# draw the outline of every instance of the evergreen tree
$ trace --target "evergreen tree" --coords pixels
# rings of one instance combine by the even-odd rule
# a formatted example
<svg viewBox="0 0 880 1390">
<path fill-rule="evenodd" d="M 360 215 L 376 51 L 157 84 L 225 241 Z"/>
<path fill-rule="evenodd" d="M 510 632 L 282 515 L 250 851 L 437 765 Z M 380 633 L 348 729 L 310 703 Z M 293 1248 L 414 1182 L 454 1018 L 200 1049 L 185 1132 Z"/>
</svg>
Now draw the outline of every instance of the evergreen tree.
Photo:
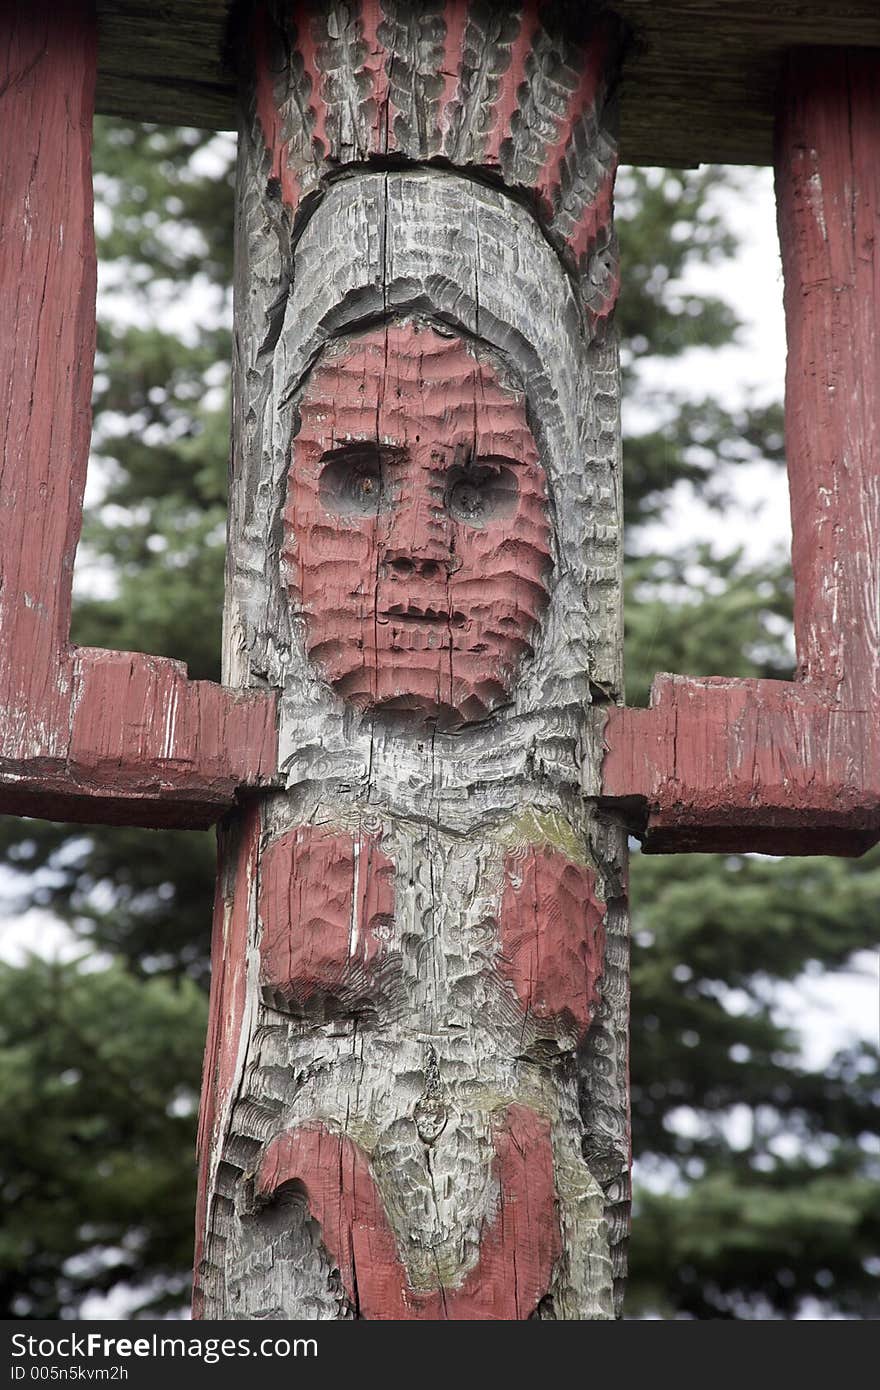
<svg viewBox="0 0 880 1390">
<path fill-rule="evenodd" d="M 774 982 L 844 967 L 852 952 L 875 943 L 880 855 L 853 862 L 824 859 L 772 861 L 754 856 L 633 856 L 633 1123 L 638 1177 L 628 1313 L 703 1317 L 792 1316 L 813 1300 L 839 1313 L 863 1316 L 876 1281 L 880 1199 L 869 1129 L 877 1054 L 861 1046 L 812 1071 L 774 1012 Z M 0 966 L 0 1182 L 10 1220 L 0 1244 L 0 1312 L 7 1317 L 74 1314 L 86 1296 L 126 1283 L 145 1314 L 182 1303 L 192 1242 L 194 1105 L 205 1023 L 214 851 L 211 835 L 58 825 L 6 818 L 0 822 L 0 854 L 19 906 L 51 908 L 83 944 L 81 961 Z M 232 231 L 231 142 L 195 132 L 98 121 L 95 152 L 108 312 L 100 323 L 95 394 L 95 455 L 104 494 L 89 514 L 83 543 L 95 579 L 75 608 L 75 641 L 182 657 L 196 678 L 219 678 Z M 790 578 L 784 565 L 756 567 L 705 547 L 654 555 L 640 550 L 640 526 L 660 518 L 679 481 L 721 509 L 738 463 L 783 456 L 780 409 L 725 411 L 716 402 L 649 398 L 641 369 L 649 359 L 729 342 L 737 324 L 729 304 L 688 294 L 680 282 L 692 264 L 726 257 L 734 248 L 713 196 L 725 177 L 713 169 L 696 172 L 625 171 L 619 198 L 625 286 L 619 312 L 626 391 L 644 404 L 653 424 L 625 441 L 626 512 L 629 543 L 627 630 L 630 703 L 644 702 L 652 672 L 789 676 Z M 213 292 L 218 311 L 172 332 L 161 316 L 196 278 Z"/>
</svg>

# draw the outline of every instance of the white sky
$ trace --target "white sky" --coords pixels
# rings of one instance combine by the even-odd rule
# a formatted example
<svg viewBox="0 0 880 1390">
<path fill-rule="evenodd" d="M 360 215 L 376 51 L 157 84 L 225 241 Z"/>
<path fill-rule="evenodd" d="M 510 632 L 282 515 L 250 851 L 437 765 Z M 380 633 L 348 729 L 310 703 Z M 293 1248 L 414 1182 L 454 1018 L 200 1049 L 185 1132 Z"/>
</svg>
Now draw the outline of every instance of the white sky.
<svg viewBox="0 0 880 1390">
<path fill-rule="evenodd" d="M 675 361 L 657 358 L 646 364 L 643 379 L 652 390 L 672 387 L 695 398 L 714 397 L 729 408 L 770 404 L 783 399 L 786 354 L 782 273 L 776 230 L 772 171 L 768 169 L 736 170 L 741 190 L 734 194 L 727 191 L 718 199 L 726 219 L 741 244 L 736 259 L 714 266 L 696 266 L 687 279 L 688 288 L 728 300 L 744 324 L 735 344 L 719 349 L 693 349 Z M 789 549 L 791 537 L 788 491 L 784 471 L 771 464 L 737 466 L 734 487 L 737 506 L 721 515 L 693 499 L 689 486 L 682 484 L 673 493 L 672 504 L 662 523 L 644 528 L 642 535 L 645 549 L 661 549 L 670 542 L 714 540 L 726 551 L 741 545 L 748 559 L 757 562 Z"/>
</svg>

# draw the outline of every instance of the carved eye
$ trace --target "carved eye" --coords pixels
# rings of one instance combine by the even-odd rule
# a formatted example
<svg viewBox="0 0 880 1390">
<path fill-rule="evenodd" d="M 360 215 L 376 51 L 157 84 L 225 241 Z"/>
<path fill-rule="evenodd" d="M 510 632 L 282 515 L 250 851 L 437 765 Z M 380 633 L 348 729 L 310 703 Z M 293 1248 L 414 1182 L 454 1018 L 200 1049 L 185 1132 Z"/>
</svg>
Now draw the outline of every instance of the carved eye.
<svg viewBox="0 0 880 1390">
<path fill-rule="evenodd" d="M 471 482 L 462 480 L 453 485 L 449 492 L 448 505 L 450 510 L 456 518 L 474 525 L 480 525 L 485 524 L 485 510 L 483 493 L 478 486 Z"/>
<path fill-rule="evenodd" d="M 383 485 L 383 459 L 378 447 L 368 442 L 358 442 L 327 453 L 322 457 L 323 467 L 319 484 L 319 496 L 324 508 L 338 515 L 361 518 L 376 516 L 387 502 Z"/>
<path fill-rule="evenodd" d="M 518 487 L 515 469 L 508 462 L 482 456 L 466 467 L 455 467 L 449 471 L 446 498 L 446 506 L 451 516 L 457 521 L 480 529 L 496 519 L 512 515 L 516 507 Z"/>
</svg>

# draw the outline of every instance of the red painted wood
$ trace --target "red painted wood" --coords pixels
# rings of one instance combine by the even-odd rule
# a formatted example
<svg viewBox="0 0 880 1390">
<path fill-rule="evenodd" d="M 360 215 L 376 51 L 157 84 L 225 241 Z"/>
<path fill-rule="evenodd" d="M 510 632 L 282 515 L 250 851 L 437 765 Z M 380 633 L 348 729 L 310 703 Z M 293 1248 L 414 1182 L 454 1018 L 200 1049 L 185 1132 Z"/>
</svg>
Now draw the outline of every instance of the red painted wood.
<svg viewBox="0 0 880 1390">
<path fill-rule="evenodd" d="M 876 744 L 873 716 L 857 715 L 829 704 L 820 694 L 796 683 L 662 676 L 655 681 L 650 709 L 616 709 L 610 713 L 604 734 L 608 751 L 603 764 L 603 793 L 611 799 L 642 803 L 646 821 L 645 850 L 659 852 L 687 850 L 762 850 L 769 853 L 815 853 L 860 854 L 880 837 L 880 777 L 874 751 Z"/>
<path fill-rule="evenodd" d="M 4 134 L 0 171 L 0 740 L 0 811 L 90 822 L 102 820 L 151 826 L 211 824 L 234 800 L 236 787 L 271 778 L 277 766 L 273 696 L 241 694 L 202 682 L 189 683 L 181 663 L 136 654 L 75 650 L 69 644 L 72 570 L 80 523 L 91 427 L 90 407 L 95 336 L 95 254 L 92 218 L 91 133 L 96 57 L 95 23 L 91 0 L 3 0 L 0 33 L 0 128 Z"/>
<path fill-rule="evenodd" d="M 394 116 L 394 107 L 390 99 L 388 74 L 385 63 L 386 52 L 379 39 L 379 27 L 382 21 L 382 10 L 380 0 L 360 0 L 361 30 L 365 48 L 364 71 L 373 106 L 372 133 L 375 151 L 380 154 L 387 153 L 389 132 Z"/>
<path fill-rule="evenodd" d="M 210 822 L 233 802 L 236 787 L 271 778 L 277 765 L 274 698 L 259 692 L 229 690 L 207 681 L 189 681 L 185 664 L 158 657 L 80 647 L 74 653 L 74 707 L 69 760 L 73 776 L 86 769 L 90 778 L 119 792 L 130 792 L 145 801 L 189 801 L 202 797 L 213 806 Z"/>
<path fill-rule="evenodd" d="M 786 443 L 791 493 L 796 636 L 800 673 L 843 707 L 877 713 L 880 708 L 880 235 L 880 51 L 804 51 L 791 55 L 777 130 L 776 182 L 785 289 L 788 358 L 786 384 Z"/>
<path fill-rule="evenodd" d="M 499 1112 L 495 1136 L 495 1172 L 501 1193 L 498 1207 L 484 1229 L 479 1262 L 459 1285 L 426 1292 L 411 1289 L 366 1153 L 346 1136 L 335 1134 L 318 1124 L 306 1124 L 271 1141 L 256 1178 L 258 1195 L 268 1199 L 289 1183 L 302 1184 L 312 1215 L 319 1224 L 325 1249 L 340 1271 L 344 1290 L 363 1320 L 516 1320 L 529 1318 L 549 1286 L 561 1246 L 549 1122 L 523 1106 L 514 1104 Z"/>
<path fill-rule="evenodd" d="M 269 157 L 269 177 L 278 182 L 281 196 L 287 206 L 294 208 L 298 205 L 300 197 L 299 179 L 290 167 L 287 157 L 287 147 L 283 135 L 281 115 L 276 106 L 273 87 L 269 22 L 265 5 L 257 5 L 254 11 L 251 33 L 256 79 L 255 84 L 256 107 Z"/>
<path fill-rule="evenodd" d="M 549 209 L 553 208 L 559 188 L 564 160 L 579 125 L 596 107 L 609 65 L 609 34 L 598 26 L 581 68 L 577 85 L 572 92 L 564 112 L 558 119 L 555 133 L 546 145 L 536 190 Z"/>
<path fill-rule="evenodd" d="M 92 219 L 91 130 L 96 64 L 96 41 L 93 6 L 88 0 L 4 0 L 0 18 L 0 365 L 0 759 L 51 758 L 62 752 L 71 694 L 69 673 L 60 671 L 66 659 L 73 563 L 79 531 L 90 435 L 96 265 Z"/>
<path fill-rule="evenodd" d="M 492 111 L 484 152 L 486 164 L 499 164 L 501 147 L 510 134 L 511 119 L 519 104 L 519 90 L 526 79 L 526 63 L 540 28 L 539 11 L 539 0 L 524 0 L 517 34 L 511 45 L 508 68 Z"/>
<path fill-rule="evenodd" d="M 322 161 L 330 151 L 331 145 L 327 130 L 327 105 L 322 91 L 324 75 L 318 60 L 318 45 L 315 40 L 314 29 L 315 21 L 307 6 L 299 5 L 297 9 L 297 42 L 306 70 L 311 76 L 312 84 L 309 96 L 310 137 L 315 163 Z"/>
<path fill-rule="evenodd" d="M 283 554 L 287 584 L 306 619 L 308 653 L 342 697 L 361 708 L 380 707 L 431 714 L 447 725 L 482 716 L 505 699 L 547 602 L 546 578 L 551 562 L 545 479 L 521 394 L 500 381 L 492 364 L 474 357 L 462 340 L 408 324 L 391 324 L 340 344 L 315 369 L 302 399 L 286 506 Z M 472 516 L 453 488 L 459 478 L 461 498 L 474 502 Z"/>
<path fill-rule="evenodd" d="M 461 95 L 459 81 L 464 55 L 464 42 L 467 25 L 468 15 L 466 4 L 447 4 L 445 16 L 446 28 L 442 69 L 443 88 L 439 103 L 438 126 L 444 133 L 448 127 L 448 109 L 457 97 Z"/>
<path fill-rule="evenodd" d="M 60 683 L 68 702 L 63 721 L 56 706 L 57 725 L 29 726 L 30 742 L 0 759 L 0 811 L 56 819 L 163 827 L 204 828 L 214 823 L 234 802 L 237 788 L 271 781 L 278 766 L 274 698 L 262 692 L 234 691 L 210 683 L 189 681 L 183 663 L 140 654 L 81 648 L 44 673 L 44 681 Z"/>
<path fill-rule="evenodd" d="M 219 1151 L 218 1136 L 222 1133 L 228 1107 L 232 1100 L 238 1068 L 247 985 L 248 932 L 257 872 L 261 820 L 259 804 L 252 804 L 218 835 L 218 878 L 214 908 L 211 949 L 212 973 L 197 1142 L 199 1180 L 196 1211 L 194 1317 L 200 1317 L 202 1296 L 198 1278 L 203 1256 L 208 1196 L 214 1177 L 211 1160 Z"/>
<path fill-rule="evenodd" d="M 605 728 L 604 795 L 612 802 L 628 801 L 644 818 L 648 851 L 753 849 L 771 852 L 859 854 L 880 839 L 880 51 L 840 50 L 793 53 L 781 89 L 777 138 L 777 187 L 789 353 L 786 387 L 786 438 L 792 509 L 798 680 L 793 683 L 661 676 L 656 680 L 649 710 L 611 710 Z"/>
<path fill-rule="evenodd" d="M 360 832 L 357 836 L 330 828 L 307 825 L 290 832 L 273 842 L 262 858 L 260 871 L 261 983 L 265 991 L 287 1009 L 303 1008 L 316 999 L 338 1000 L 351 1009 L 359 996 L 369 992 L 373 968 L 384 955 L 384 931 L 394 914 L 394 873 L 392 861 L 381 851 L 377 837 Z"/>
<path fill-rule="evenodd" d="M 551 1026 L 551 1031 L 574 1028 L 579 1041 L 585 1036 L 599 1000 L 598 983 L 604 959 L 604 925 L 605 905 L 596 895 L 595 877 L 589 870 L 568 860 L 565 855 L 548 847 L 532 847 L 521 853 L 506 855 L 500 919 L 500 971 L 513 985 L 520 1004 L 532 1020 Z"/>
</svg>

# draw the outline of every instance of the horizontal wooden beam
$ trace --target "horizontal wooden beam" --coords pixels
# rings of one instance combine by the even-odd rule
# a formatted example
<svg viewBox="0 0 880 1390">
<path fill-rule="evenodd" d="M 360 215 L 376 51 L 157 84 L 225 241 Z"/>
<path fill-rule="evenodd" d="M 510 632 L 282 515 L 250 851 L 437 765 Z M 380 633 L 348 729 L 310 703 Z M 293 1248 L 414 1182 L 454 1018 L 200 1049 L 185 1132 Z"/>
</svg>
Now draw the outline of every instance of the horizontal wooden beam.
<svg viewBox="0 0 880 1390">
<path fill-rule="evenodd" d="M 655 680 L 649 709 L 612 709 L 604 729 L 603 797 L 606 804 L 624 810 L 648 852 L 706 851 L 860 855 L 880 839 L 880 746 L 876 714 L 831 705 L 821 692 L 800 683 L 719 678 L 696 679 L 665 675 Z"/>
<path fill-rule="evenodd" d="M 621 159 L 627 163 L 689 165 L 701 162 L 772 164 L 776 93 L 786 50 L 805 45 L 880 47 L 880 7 L 875 0 L 760 0 L 611 0 L 631 31 L 621 101 Z M 166 0 L 160 8 L 149 0 L 97 0 L 99 34 L 98 111 L 135 119 L 233 129 L 237 126 L 234 41 L 228 39 L 229 0 Z"/>
<path fill-rule="evenodd" d="M 190 681 L 183 663 L 142 654 L 82 648 L 71 650 L 47 675 L 43 688 L 53 693 L 52 724 L 42 722 L 47 708 L 36 704 L 15 730 L 0 709 L 0 812 L 83 822 L 140 825 L 149 828 L 172 827 L 207 828 L 234 803 L 239 788 L 272 782 L 277 768 L 275 697 L 259 691 L 234 691 L 206 681 Z"/>
</svg>

